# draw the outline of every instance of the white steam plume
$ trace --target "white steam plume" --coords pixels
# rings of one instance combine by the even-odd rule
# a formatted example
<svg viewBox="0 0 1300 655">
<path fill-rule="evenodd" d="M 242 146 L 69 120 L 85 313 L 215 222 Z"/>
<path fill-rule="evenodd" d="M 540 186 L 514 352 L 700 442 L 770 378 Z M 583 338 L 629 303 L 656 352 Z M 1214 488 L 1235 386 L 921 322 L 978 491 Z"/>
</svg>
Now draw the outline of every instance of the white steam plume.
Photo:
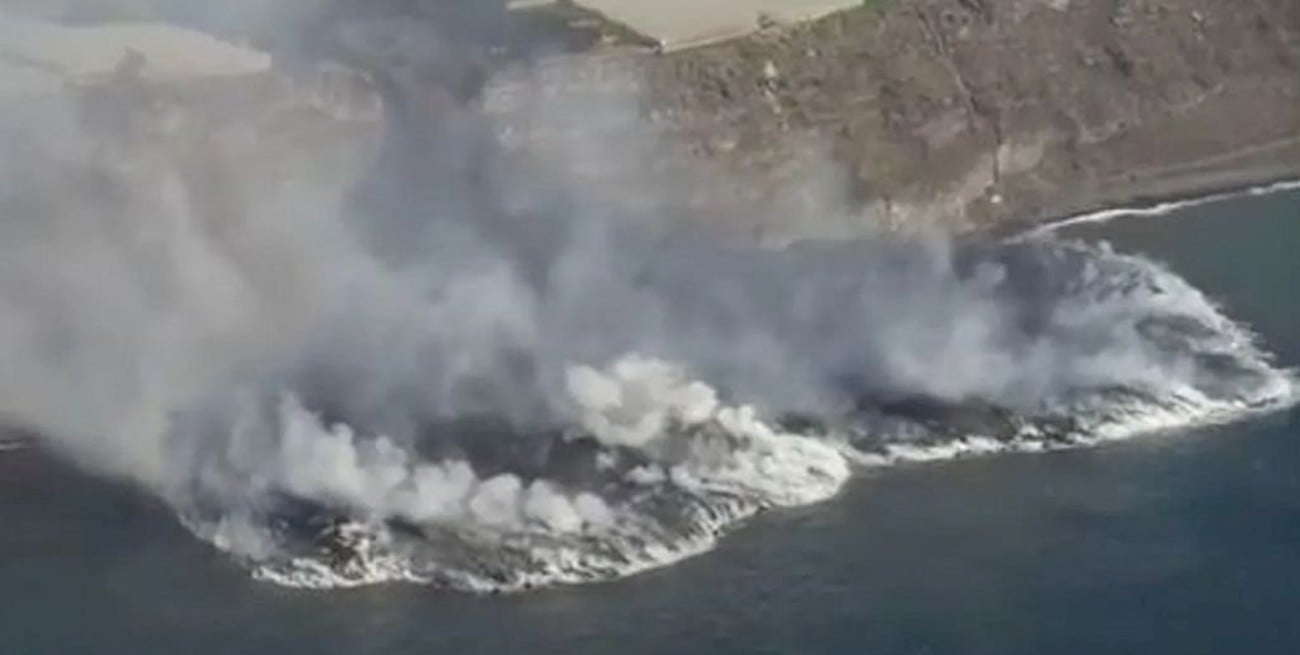
<svg viewBox="0 0 1300 655">
<path fill-rule="evenodd" d="M 1208 300 L 1173 274 L 1150 262 L 1084 246 L 1036 242 L 957 248 L 942 239 L 887 239 L 762 251 L 669 230 L 639 212 L 631 218 L 595 201 L 579 175 L 549 174 L 505 156 L 477 102 L 488 43 L 499 35 L 500 6 L 445 1 L 411 14 L 386 14 L 400 3 L 337 4 L 290 39 L 307 56 L 325 52 L 363 70 L 384 95 L 386 134 L 376 155 L 359 143 L 341 168 L 316 165 L 338 151 L 285 137 L 252 121 L 212 125 L 120 97 L 129 120 L 90 130 L 79 105 L 66 97 L 6 104 L 0 112 L 0 418 L 27 427 L 86 467 L 139 481 L 177 507 L 200 535 L 255 561 L 277 560 L 283 571 L 318 570 L 319 553 L 295 554 L 278 525 L 299 521 L 297 507 L 380 526 L 399 524 L 435 546 L 420 571 L 456 572 L 451 584 L 504 586 L 605 576 L 674 559 L 758 508 L 808 503 L 832 495 L 848 474 L 842 448 L 776 427 L 774 419 L 800 415 L 843 426 L 874 412 L 916 415 L 976 405 L 1031 419 L 1124 418 L 1117 407 L 1197 411 L 1263 404 L 1288 394 L 1290 384 Z M 557 107 L 523 108 L 541 121 Z M 388 553 L 398 554 L 403 537 L 389 535 Z"/>
</svg>

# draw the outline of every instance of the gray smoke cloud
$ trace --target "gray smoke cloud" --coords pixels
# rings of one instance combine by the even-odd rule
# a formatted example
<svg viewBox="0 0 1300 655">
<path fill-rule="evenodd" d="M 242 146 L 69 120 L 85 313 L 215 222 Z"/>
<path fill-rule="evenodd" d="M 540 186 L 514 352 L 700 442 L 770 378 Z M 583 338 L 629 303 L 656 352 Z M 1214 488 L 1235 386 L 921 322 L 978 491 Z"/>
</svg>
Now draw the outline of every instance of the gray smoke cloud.
<svg viewBox="0 0 1300 655">
<path fill-rule="evenodd" d="M 167 10 L 187 21 L 241 31 L 260 26 L 291 60 L 330 58 L 362 71 L 383 97 L 385 131 L 376 148 L 363 139 L 323 145 L 241 121 L 191 123 L 185 114 L 130 100 L 128 118 L 104 129 L 73 96 L 5 103 L 0 121 L 0 418 L 37 431 L 56 448 L 95 470 L 138 480 L 180 507 L 213 506 L 228 519 L 288 494 L 354 512 L 418 521 L 467 521 L 486 526 L 539 523 L 561 532 L 613 522 L 609 501 L 581 484 L 591 474 L 556 474 L 555 435 L 585 429 L 602 447 L 633 449 L 648 459 L 678 457 L 646 435 L 671 427 L 723 420 L 755 443 L 775 443 L 751 415 L 725 408 L 727 402 L 752 403 L 768 418 L 794 413 L 846 419 L 873 402 L 987 403 L 1025 413 L 1044 412 L 1094 392 L 1121 389 L 1149 396 L 1254 398 L 1275 381 L 1244 335 L 1194 289 L 1149 262 L 1080 247 L 1027 243 L 957 247 L 946 239 L 892 237 L 764 251 L 680 229 L 651 203 L 629 211 L 564 168 L 607 156 L 579 138 L 568 144 L 572 158 L 529 164 L 501 149 L 498 125 L 481 110 L 494 49 L 508 32 L 501 2 L 309 3 L 290 12 L 277 3 L 209 4 L 171 2 Z M 535 88 L 525 112 L 538 124 L 579 111 L 594 121 L 635 116 L 637 97 L 588 103 Z M 829 479 L 840 479 L 833 455 L 801 449 Z M 694 386 L 654 361 L 672 362 L 721 391 Z M 237 523 L 222 522 L 213 540 L 241 540 Z M 630 353 L 642 357 L 606 376 L 600 370 Z M 622 134 L 632 142 L 655 140 L 649 130 Z M 637 190 L 638 197 L 675 194 L 667 187 Z"/>
</svg>

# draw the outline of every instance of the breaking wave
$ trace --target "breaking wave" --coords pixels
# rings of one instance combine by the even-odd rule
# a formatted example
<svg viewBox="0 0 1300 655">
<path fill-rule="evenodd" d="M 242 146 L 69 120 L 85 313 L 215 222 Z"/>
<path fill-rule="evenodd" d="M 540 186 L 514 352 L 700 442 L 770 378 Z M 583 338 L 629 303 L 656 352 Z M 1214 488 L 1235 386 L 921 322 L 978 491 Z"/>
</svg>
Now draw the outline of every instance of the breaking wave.
<svg viewBox="0 0 1300 655">
<path fill-rule="evenodd" d="M 365 434 L 309 408 L 290 392 L 268 406 L 251 402 L 241 412 L 232 443 L 274 433 L 275 453 L 237 474 L 240 502 L 195 503 L 179 509 L 193 532 L 249 564 L 258 579 L 316 589 L 405 581 L 482 592 L 607 580 L 662 566 L 705 551 L 737 523 L 763 510 L 812 504 L 834 497 L 854 469 L 994 454 L 1062 449 L 1269 411 L 1293 402 L 1296 387 L 1291 372 L 1275 369 L 1249 330 L 1227 318 L 1201 293 L 1156 262 L 1084 244 L 1037 240 L 953 253 L 952 278 L 962 294 L 940 294 L 906 276 L 888 281 L 899 294 L 926 292 L 920 308 L 879 300 L 895 314 L 876 324 L 858 311 L 875 304 L 867 278 L 880 275 L 880 267 L 857 264 L 858 277 L 834 297 L 826 277 L 803 275 L 817 290 L 815 300 L 788 289 L 792 320 L 842 319 L 823 326 L 825 343 L 840 347 L 822 354 L 800 335 L 801 354 L 839 391 L 838 402 L 791 403 L 796 394 L 764 395 L 767 383 L 714 385 L 706 359 L 672 358 L 672 349 L 611 356 L 603 365 L 567 365 L 562 382 L 567 421 L 548 432 L 522 433 L 506 424 L 441 426 L 465 434 L 460 451 L 427 454 L 378 434 Z M 817 260 L 819 266 L 798 270 L 847 274 L 850 250 L 752 254 L 765 262 Z M 917 350 L 905 339 L 872 332 L 886 326 L 925 335 Z M 979 296 L 983 319 L 972 325 L 966 292 Z M 773 333 L 771 355 L 790 361 L 781 333 Z M 861 357 L 885 338 L 889 357 Z M 794 334 L 808 329 L 783 320 L 771 322 Z M 783 374 L 805 380 L 794 366 Z M 766 373 L 746 371 L 754 383 Z"/>
</svg>

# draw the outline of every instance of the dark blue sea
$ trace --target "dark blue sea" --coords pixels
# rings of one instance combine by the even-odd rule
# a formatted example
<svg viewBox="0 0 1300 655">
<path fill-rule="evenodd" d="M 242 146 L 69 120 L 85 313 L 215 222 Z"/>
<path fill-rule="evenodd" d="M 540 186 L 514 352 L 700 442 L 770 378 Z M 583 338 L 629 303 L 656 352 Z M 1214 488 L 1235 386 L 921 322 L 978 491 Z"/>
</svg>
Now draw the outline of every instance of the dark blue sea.
<svg viewBox="0 0 1300 655">
<path fill-rule="evenodd" d="M 479 596 L 410 585 L 381 585 L 349 591 L 304 592 L 253 580 L 244 568 L 188 533 L 167 509 L 143 493 L 84 475 L 32 447 L 0 453 L 0 654 L 300 654 L 481 653 L 666 655 L 775 653 L 1056 655 L 1161 654 L 1300 654 L 1300 410 L 1292 409 L 1217 427 L 1153 435 L 1087 449 L 895 467 L 860 474 L 837 499 L 806 508 L 765 513 L 721 541 L 719 548 L 680 564 L 614 582 L 503 596 Z M 1158 258 L 1223 304 L 1228 315 L 1252 325 L 1281 365 L 1300 366 L 1300 190 L 1210 202 L 1168 213 L 1070 227 L 1070 235 Z"/>
</svg>

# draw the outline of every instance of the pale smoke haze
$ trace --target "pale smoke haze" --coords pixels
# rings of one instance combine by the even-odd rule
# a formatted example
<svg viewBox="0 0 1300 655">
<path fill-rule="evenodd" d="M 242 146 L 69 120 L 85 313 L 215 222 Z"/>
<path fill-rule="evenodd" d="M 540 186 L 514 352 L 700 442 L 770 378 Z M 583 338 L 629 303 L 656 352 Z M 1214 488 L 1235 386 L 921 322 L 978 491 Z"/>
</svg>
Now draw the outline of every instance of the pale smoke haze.
<svg viewBox="0 0 1300 655">
<path fill-rule="evenodd" d="M 448 584 L 477 587 L 606 577 L 683 557 L 732 522 L 764 507 L 803 504 L 832 496 L 849 474 L 847 447 L 776 427 L 776 419 L 798 414 L 843 427 L 873 407 L 910 402 L 988 406 L 1023 417 L 1084 417 L 1077 430 L 1158 410 L 1188 421 L 1210 412 L 1270 403 L 1290 393 L 1290 382 L 1201 294 L 1155 263 L 1087 247 L 1037 241 L 959 249 L 942 238 L 877 238 L 867 242 L 763 251 L 673 232 L 642 216 L 615 216 L 572 176 L 521 166 L 502 153 L 471 92 L 499 16 L 488 6 L 444 3 L 428 17 L 338 6 L 317 22 L 295 16 L 294 47 L 333 53 L 369 71 L 384 94 L 387 133 L 376 154 L 364 148 L 324 177 L 283 167 L 318 155 L 300 143 L 272 163 L 259 158 L 256 138 L 230 125 L 197 145 L 146 131 L 121 142 L 90 134 L 72 102 L 56 99 L 2 110 L 0 170 L 0 417 L 30 429 L 85 467 L 140 482 L 175 506 L 197 532 L 254 563 L 276 560 L 291 583 L 329 585 L 328 571 L 307 555 L 285 555 L 271 518 L 298 500 L 368 525 L 400 572 L 359 571 L 345 581 L 422 577 L 399 562 L 426 560 L 413 571 L 442 571 Z M 447 532 L 480 555 L 428 554 L 384 531 L 385 520 L 416 524 L 426 537 Z M 222 19 L 259 22 L 263 6 L 245 3 Z M 538 121 L 557 114 L 556 105 L 534 107 Z M 633 97 L 598 111 L 633 111 Z M 303 39 L 305 23 L 325 30 Z"/>
</svg>

